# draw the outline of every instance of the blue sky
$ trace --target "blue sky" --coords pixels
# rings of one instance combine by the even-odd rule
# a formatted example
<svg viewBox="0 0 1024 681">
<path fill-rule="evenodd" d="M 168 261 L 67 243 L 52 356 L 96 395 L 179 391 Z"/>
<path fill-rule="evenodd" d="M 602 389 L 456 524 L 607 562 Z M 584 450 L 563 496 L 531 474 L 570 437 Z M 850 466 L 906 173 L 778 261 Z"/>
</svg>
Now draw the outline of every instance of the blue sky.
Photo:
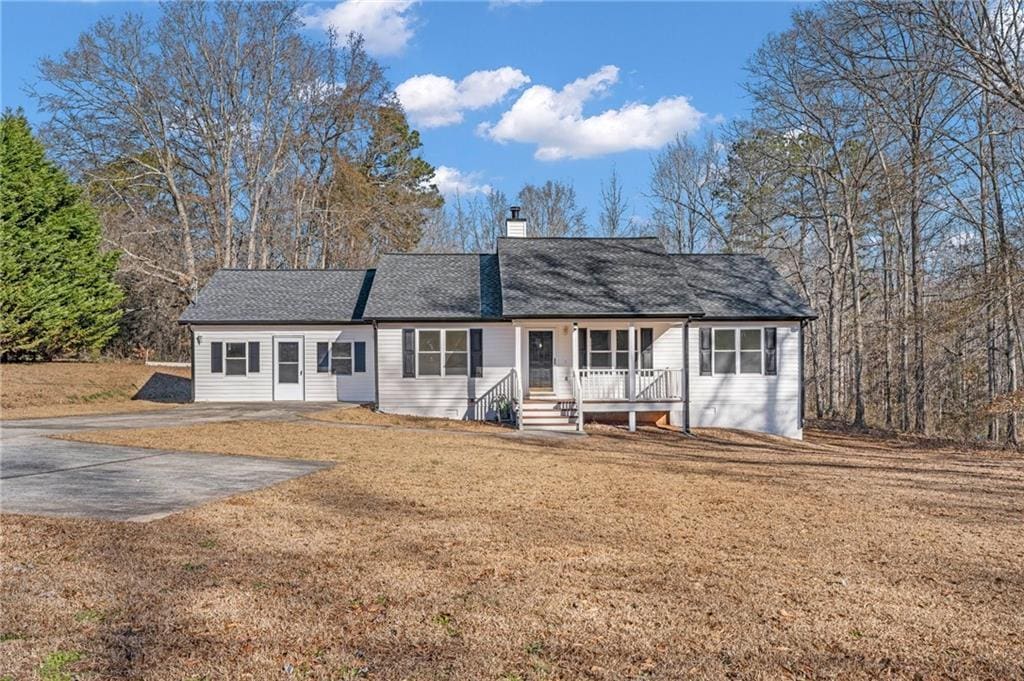
<svg viewBox="0 0 1024 681">
<path fill-rule="evenodd" d="M 793 3 L 571 3 L 545 2 L 455 3 L 414 2 L 370 3 L 348 0 L 338 3 L 311 4 L 304 9 L 311 35 L 321 35 L 326 27 L 364 32 L 370 52 L 385 66 L 424 142 L 423 156 L 440 169 L 441 187 L 468 195 L 491 186 L 513 196 L 524 183 L 556 179 L 574 184 L 592 226 L 598 221 L 600 184 L 615 166 L 631 203 L 631 212 L 642 220 L 649 212 L 644 196 L 652 154 L 676 134 L 703 135 L 703 131 L 745 114 L 748 104 L 741 86 L 744 63 L 769 34 L 786 29 Z M 35 66 L 40 58 L 58 55 L 98 18 L 131 10 L 155 16 L 156 4 L 103 2 L 61 3 L 4 2 L 0 7 L 2 26 L 2 106 L 23 107 L 33 123 L 42 120 L 24 86 L 35 78 Z"/>
</svg>

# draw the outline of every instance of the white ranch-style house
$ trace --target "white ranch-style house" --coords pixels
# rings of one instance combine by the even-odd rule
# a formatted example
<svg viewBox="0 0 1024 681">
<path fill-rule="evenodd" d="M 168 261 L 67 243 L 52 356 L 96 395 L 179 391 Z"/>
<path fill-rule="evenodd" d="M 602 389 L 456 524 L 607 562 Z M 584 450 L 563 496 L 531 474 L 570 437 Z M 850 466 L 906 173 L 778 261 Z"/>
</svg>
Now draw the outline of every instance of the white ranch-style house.
<svg viewBox="0 0 1024 681">
<path fill-rule="evenodd" d="M 693 427 L 727 427 L 801 438 L 803 426 L 803 326 L 816 315 L 764 257 L 745 255 L 670 255 L 656 238 L 529 238 L 515 209 L 494 254 L 387 254 L 370 270 L 219 270 L 180 319 L 192 328 L 193 396 L 196 401 L 306 400 L 371 403 L 382 412 L 464 419 L 510 418 L 520 428 L 576 431 L 590 419 L 620 419 L 634 429 L 638 420 L 657 420 L 687 430 Z"/>
</svg>

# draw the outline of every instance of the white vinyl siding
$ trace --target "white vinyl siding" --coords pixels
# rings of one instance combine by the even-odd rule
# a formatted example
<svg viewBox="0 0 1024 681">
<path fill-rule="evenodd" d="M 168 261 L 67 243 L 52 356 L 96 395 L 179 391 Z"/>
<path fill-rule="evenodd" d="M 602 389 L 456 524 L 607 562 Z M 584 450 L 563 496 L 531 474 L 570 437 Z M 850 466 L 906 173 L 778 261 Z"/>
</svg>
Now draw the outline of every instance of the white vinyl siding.
<svg viewBox="0 0 1024 681">
<path fill-rule="evenodd" d="M 690 422 L 693 427 L 716 427 L 741 429 L 802 438 L 799 413 L 800 397 L 799 322 L 761 322 L 751 323 L 729 322 L 693 322 L 689 332 Z M 739 330 L 736 340 L 739 350 L 734 349 L 734 363 L 743 364 L 743 330 L 758 331 L 766 327 L 775 327 L 777 331 L 777 376 L 762 375 L 763 359 L 757 359 L 757 373 L 721 373 L 717 362 L 718 346 L 716 341 L 714 354 L 714 376 L 700 376 L 699 329 L 702 327 Z M 750 371 L 754 369 L 753 350 L 749 350 L 748 364 Z M 760 334 L 760 352 L 763 356 L 763 334 Z M 747 347 L 753 344 L 752 334 L 748 334 Z"/>
<path fill-rule="evenodd" d="M 500 392 L 507 388 L 510 373 L 514 367 L 515 344 L 513 326 L 508 323 L 478 323 L 469 322 L 456 324 L 382 324 L 378 326 L 379 374 L 379 396 L 378 405 L 381 411 L 391 413 L 456 418 L 484 418 Z M 461 375 L 402 377 L 402 328 L 413 328 L 419 331 L 439 331 L 443 338 L 448 330 L 463 332 L 468 350 L 468 330 L 474 328 L 482 329 L 483 355 L 483 377 Z M 450 358 L 458 365 L 459 358 Z"/>
<path fill-rule="evenodd" d="M 194 350 L 195 374 L 194 381 L 196 401 L 269 401 L 273 399 L 274 336 L 300 336 L 304 338 L 303 377 L 305 401 L 337 401 L 374 402 L 374 354 L 372 325 L 305 327 L 285 325 L 269 326 L 227 326 L 195 325 L 193 329 L 196 339 Z M 325 342 L 329 344 L 337 341 L 353 343 L 358 342 L 366 343 L 366 371 L 344 376 L 317 372 L 317 342 Z M 260 372 L 236 376 L 210 373 L 210 349 L 213 342 L 224 342 L 225 370 L 227 366 L 227 343 L 260 343 Z"/>
</svg>

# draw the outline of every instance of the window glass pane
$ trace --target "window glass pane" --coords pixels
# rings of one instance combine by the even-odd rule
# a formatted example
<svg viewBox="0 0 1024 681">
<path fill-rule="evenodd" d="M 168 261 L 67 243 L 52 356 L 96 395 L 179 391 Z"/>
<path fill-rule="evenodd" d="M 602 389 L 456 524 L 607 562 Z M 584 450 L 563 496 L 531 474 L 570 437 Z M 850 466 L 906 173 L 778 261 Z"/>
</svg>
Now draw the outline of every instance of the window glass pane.
<svg viewBox="0 0 1024 681">
<path fill-rule="evenodd" d="M 246 355 L 246 343 L 238 343 L 230 342 L 226 344 L 226 356 L 229 358 L 244 358 Z"/>
<path fill-rule="evenodd" d="M 278 365 L 278 383 L 298 383 L 298 363 L 282 363 Z"/>
<path fill-rule="evenodd" d="M 467 360 L 468 354 L 464 352 L 457 352 L 455 353 L 446 353 L 445 366 L 445 371 L 446 375 L 467 375 Z"/>
<path fill-rule="evenodd" d="M 596 352 L 607 351 L 611 351 L 611 340 L 610 331 L 604 330 L 592 330 L 590 334 L 591 350 Z"/>
<path fill-rule="evenodd" d="M 237 375 L 246 376 L 246 360 L 243 358 L 228 358 L 225 362 L 225 375 Z"/>
<path fill-rule="evenodd" d="M 612 363 L 612 353 L 608 352 L 592 352 L 590 355 L 590 364 L 591 368 L 600 369 L 605 369 L 612 368 L 611 361 Z"/>
<path fill-rule="evenodd" d="M 441 373 L 440 358 L 440 353 L 419 353 L 419 375 L 426 376 L 439 376 Z"/>
<path fill-rule="evenodd" d="M 627 350 L 625 351 L 620 351 L 615 353 L 616 359 L 616 369 L 628 369 L 629 355 Z"/>
<path fill-rule="evenodd" d="M 745 329 L 740 331 L 741 337 L 741 350 L 761 350 L 761 329 Z"/>
<path fill-rule="evenodd" d="M 300 345 L 296 342 L 282 342 L 278 344 L 278 355 L 279 361 L 286 362 L 298 362 L 298 347 Z"/>
<path fill-rule="evenodd" d="M 628 352 L 629 334 L 628 330 L 616 330 L 616 350 L 622 352 Z"/>
<path fill-rule="evenodd" d="M 441 338 L 440 331 L 421 331 L 419 334 L 419 349 L 421 352 L 430 351 L 440 351 L 441 347 Z"/>
<path fill-rule="evenodd" d="M 734 351 L 720 352 L 715 351 L 714 355 L 715 373 L 720 374 L 731 374 L 736 372 L 736 356 Z"/>
<path fill-rule="evenodd" d="M 759 374 L 761 371 L 761 351 L 741 351 L 740 364 L 740 369 L 741 373 L 746 373 Z"/>
<path fill-rule="evenodd" d="M 352 362 L 351 358 L 339 358 L 332 358 L 332 373 L 336 375 L 352 375 Z"/>
<path fill-rule="evenodd" d="M 467 333 L 463 330 L 450 330 L 446 332 L 445 344 L 446 342 L 446 351 L 451 352 L 465 352 L 467 349 Z"/>
<path fill-rule="evenodd" d="M 332 358 L 344 358 L 351 357 L 351 342 L 332 342 Z"/>
<path fill-rule="evenodd" d="M 716 329 L 714 332 L 714 344 L 715 350 L 736 350 L 735 341 L 735 330 L 731 329 Z"/>
</svg>

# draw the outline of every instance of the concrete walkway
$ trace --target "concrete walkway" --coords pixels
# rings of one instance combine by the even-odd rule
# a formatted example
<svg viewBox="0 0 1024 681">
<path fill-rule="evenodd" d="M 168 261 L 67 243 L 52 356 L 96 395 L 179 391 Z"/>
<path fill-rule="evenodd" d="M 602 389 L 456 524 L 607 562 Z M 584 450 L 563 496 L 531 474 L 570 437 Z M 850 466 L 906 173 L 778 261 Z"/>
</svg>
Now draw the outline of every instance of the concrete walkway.
<svg viewBox="0 0 1024 681">
<path fill-rule="evenodd" d="M 100 416 L 96 415 L 0 422 L 0 508 L 1 512 L 136 521 L 152 520 L 208 502 L 268 486 L 330 467 L 331 463 L 273 458 L 190 453 L 53 440 L 50 435 L 91 429 L 175 426 L 230 420 L 294 420 L 306 412 L 321 409 L 325 406 L 299 403 L 272 403 L 268 404 L 216 404 L 186 405 L 164 411 Z"/>
</svg>

